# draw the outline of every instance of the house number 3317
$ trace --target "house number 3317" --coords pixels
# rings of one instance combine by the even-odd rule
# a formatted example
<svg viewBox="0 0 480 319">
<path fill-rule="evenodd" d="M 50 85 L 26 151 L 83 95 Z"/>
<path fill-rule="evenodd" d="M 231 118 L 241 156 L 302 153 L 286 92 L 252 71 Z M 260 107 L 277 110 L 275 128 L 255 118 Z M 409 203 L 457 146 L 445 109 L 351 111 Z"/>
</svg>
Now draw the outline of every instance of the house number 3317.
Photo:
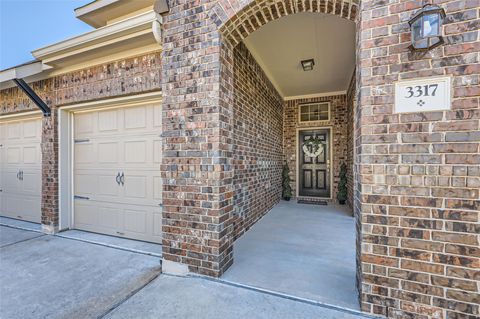
<svg viewBox="0 0 480 319">
<path fill-rule="evenodd" d="M 409 80 L 403 80 L 395 83 L 395 98 L 394 113 L 425 112 L 451 109 L 451 78 L 447 76 L 445 77 L 440 77 L 420 78 Z"/>
<path fill-rule="evenodd" d="M 406 94 L 405 98 L 419 97 L 426 96 L 435 96 L 436 92 L 438 88 L 438 84 L 428 84 L 430 85 L 426 85 L 420 86 L 422 85 L 413 86 L 409 86 L 405 88 L 406 90 Z"/>
</svg>

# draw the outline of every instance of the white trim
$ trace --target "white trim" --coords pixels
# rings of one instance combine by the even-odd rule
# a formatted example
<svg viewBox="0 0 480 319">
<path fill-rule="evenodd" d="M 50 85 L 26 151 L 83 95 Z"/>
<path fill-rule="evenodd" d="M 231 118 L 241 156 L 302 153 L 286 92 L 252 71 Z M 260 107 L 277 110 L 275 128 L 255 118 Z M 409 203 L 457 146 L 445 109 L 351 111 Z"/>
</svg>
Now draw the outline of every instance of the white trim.
<svg viewBox="0 0 480 319">
<path fill-rule="evenodd" d="M 151 32 L 152 21 L 158 21 L 162 23 L 162 17 L 152 10 L 113 24 L 105 26 L 51 45 L 46 46 L 32 51 L 32 54 L 35 58 L 44 60 L 48 59 L 52 60 L 53 55 L 61 55 L 66 56 L 68 52 L 96 44 L 101 44 L 106 42 L 111 39 L 115 39 L 127 34 L 133 34 L 138 31 L 147 29 Z"/>
<path fill-rule="evenodd" d="M 340 91 L 328 92 L 312 94 L 305 95 L 301 95 L 284 97 L 285 102 L 286 101 L 302 99 L 308 99 L 321 97 L 325 97 L 341 95 L 346 95 L 347 91 L 346 90 L 344 91 Z"/>
<path fill-rule="evenodd" d="M 51 67 L 45 64 L 41 61 L 36 61 L 30 63 L 21 65 L 4 70 L 0 72 L 0 83 L 9 81 L 13 79 L 24 78 L 32 76 L 40 73 L 46 70 L 52 69 Z"/>
<path fill-rule="evenodd" d="M 103 8 L 114 3 L 117 3 L 121 1 L 119 0 L 96 0 L 74 9 L 75 16 L 78 18 L 89 13 L 91 13 L 95 11 Z"/>
<path fill-rule="evenodd" d="M 34 110 L 36 111 L 20 112 L 11 114 L 1 115 L 0 116 L 0 122 L 5 122 L 9 121 L 22 120 L 30 118 L 34 118 L 41 117 L 42 113 L 40 110 Z"/>
<path fill-rule="evenodd" d="M 71 174 L 73 163 L 73 149 L 71 148 L 72 130 L 73 127 L 72 122 L 73 117 L 71 113 L 66 110 L 59 109 L 58 114 L 58 140 L 59 144 L 58 161 L 58 175 L 59 185 L 58 189 L 59 203 L 59 231 L 69 229 L 73 219 L 73 201 L 71 196 L 73 187 L 73 179 L 71 179 L 72 174 Z"/>
<path fill-rule="evenodd" d="M 162 92 L 160 91 L 153 92 L 122 97 L 113 98 L 102 100 L 98 100 L 87 102 L 70 105 L 61 107 L 61 109 L 66 110 L 79 110 L 89 108 L 89 109 L 100 108 L 107 106 L 112 106 L 113 103 L 117 106 L 121 106 L 127 104 L 131 104 L 140 101 L 141 103 L 145 102 L 146 103 L 151 100 L 157 100 L 162 98 Z"/>
<path fill-rule="evenodd" d="M 59 225 L 60 229 L 72 229 L 74 225 L 74 205 L 73 201 L 74 189 L 74 150 L 73 146 L 74 118 L 75 113 L 96 111 L 101 109 L 112 108 L 120 108 L 127 107 L 155 102 L 162 102 L 162 95 L 160 91 L 123 97 L 113 98 L 104 100 L 81 103 L 59 108 L 58 132 L 59 148 L 59 202 Z"/>
<path fill-rule="evenodd" d="M 333 188 L 333 168 L 332 170 L 333 164 L 333 149 L 332 145 L 333 137 L 333 131 L 332 126 L 325 126 L 321 127 L 302 127 L 296 129 L 295 148 L 296 155 L 295 159 L 296 175 L 296 198 L 311 198 L 327 200 L 333 200 L 333 193 L 332 195 Z M 329 157 L 330 165 L 329 169 L 330 179 L 330 188 L 329 193 L 330 193 L 329 197 L 323 197 L 301 196 L 299 194 L 299 162 L 300 154 L 299 135 L 300 131 L 320 130 L 325 129 L 329 130 L 329 153 L 330 151 Z"/>
<path fill-rule="evenodd" d="M 297 109 L 298 117 L 298 123 L 307 123 L 326 122 L 330 122 L 331 120 L 331 102 L 329 101 L 325 101 L 327 102 L 313 102 L 299 103 L 297 104 L 298 110 Z M 307 105 L 315 105 L 318 104 L 327 104 L 328 106 L 328 118 L 325 120 L 320 119 L 318 120 L 314 120 L 302 121 L 301 118 L 301 107 Z"/>
</svg>

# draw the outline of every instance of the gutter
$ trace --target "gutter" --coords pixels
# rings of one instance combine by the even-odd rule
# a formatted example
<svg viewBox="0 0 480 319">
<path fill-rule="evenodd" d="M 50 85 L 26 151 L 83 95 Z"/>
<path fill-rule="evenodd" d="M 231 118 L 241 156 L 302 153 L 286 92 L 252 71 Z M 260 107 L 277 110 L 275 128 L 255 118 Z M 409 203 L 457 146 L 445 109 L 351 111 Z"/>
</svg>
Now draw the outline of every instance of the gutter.
<svg viewBox="0 0 480 319">
<path fill-rule="evenodd" d="M 42 112 L 45 117 L 49 117 L 51 114 L 51 110 L 48 106 L 33 90 L 24 80 L 20 78 L 20 79 L 16 78 L 12 79 L 15 83 L 37 106 Z"/>
</svg>

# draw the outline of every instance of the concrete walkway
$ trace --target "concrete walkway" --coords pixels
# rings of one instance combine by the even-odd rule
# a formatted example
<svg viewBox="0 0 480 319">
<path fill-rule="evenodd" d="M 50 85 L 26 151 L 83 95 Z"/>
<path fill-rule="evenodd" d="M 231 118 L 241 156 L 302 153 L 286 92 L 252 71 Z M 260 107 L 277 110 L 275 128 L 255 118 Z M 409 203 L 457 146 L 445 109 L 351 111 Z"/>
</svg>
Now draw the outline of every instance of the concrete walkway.
<svg viewBox="0 0 480 319">
<path fill-rule="evenodd" d="M 99 318 L 158 276 L 160 272 L 159 258 L 74 240 L 51 236 L 29 231 L 0 226 L 0 318 Z"/>
<path fill-rule="evenodd" d="M 228 271 L 222 276 L 222 280 L 238 283 L 316 301 L 327 304 L 358 310 L 359 308 L 355 286 L 355 232 L 354 219 L 346 206 L 321 206 L 282 201 L 277 205 L 234 244 L 234 263 Z"/>
<path fill-rule="evenodd" d="M 367 318 L 362 315 L 342 312 L 300 302 L 227 285 L 200 278 L 183 278 L 164 275 L 155 280 L 131 298 L 115 309 L 105 317 L 111 319 L 150 318 L 155 319 L 159 318 L 200 319 L 236 319 L 240 318 L 259 319 L 293 319 L 297 318 L 307 319 L 311 318 L 320 319 L 346 319 Z"/>
<path fill-rule="evenodd" d="M 339 319 L 370 318 L 358 313 L 341 311 L 253 290 L 218 282 L 210 279 L 194 277 L 176 277 L 165 275 L 159 276 L 159 259 L 155 257 L 76 240 L 41 234 L 41 233 L 0 226 L 0 318 L 131 318 L 233 319 L 242 318 L 260 319 L 279 318 L 302 318 Z"/>
</svg>

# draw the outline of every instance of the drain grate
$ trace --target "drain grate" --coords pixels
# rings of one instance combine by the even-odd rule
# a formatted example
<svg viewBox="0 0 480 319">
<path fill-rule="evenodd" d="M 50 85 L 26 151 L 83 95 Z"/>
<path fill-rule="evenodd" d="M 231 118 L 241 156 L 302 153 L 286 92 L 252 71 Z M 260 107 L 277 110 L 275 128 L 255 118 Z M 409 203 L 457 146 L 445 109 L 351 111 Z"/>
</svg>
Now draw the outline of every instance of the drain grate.
<svg viewBox="0 0 480 319">
<path fill-rule="evenodd" d="M 327 201 L 323 200 L 309 199 L 299 199 L 298 198 L 297 203 L 304 204 L 321 205 L 327 206 Z"/>
</svg>

